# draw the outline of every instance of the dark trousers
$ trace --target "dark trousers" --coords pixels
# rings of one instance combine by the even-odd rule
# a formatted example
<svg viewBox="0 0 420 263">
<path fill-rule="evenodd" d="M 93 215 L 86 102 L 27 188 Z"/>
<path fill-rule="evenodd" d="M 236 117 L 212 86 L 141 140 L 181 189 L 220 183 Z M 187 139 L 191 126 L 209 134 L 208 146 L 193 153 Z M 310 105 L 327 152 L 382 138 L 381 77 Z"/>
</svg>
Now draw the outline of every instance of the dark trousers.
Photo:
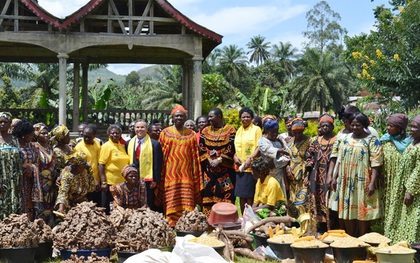
<svg viewBox="0 0 420 263">
<path fill-rule="evenodd" d="M 88 201 L 91 201 L 95 203 L 98 207 L 102 207 L 102 196 L 101 191 L 93 191 L 95 192 L 91 192 L 87 194 L 87 197 Z"/>
<path fill-rule="evenodd" d="M 110 205 L 114 200 L 108 186 L 108 191 L 104 192 L 105 191 L 100 192 L 102 193 L 102 202 L 101 207 L 103 207 L 107 210 L 105 210 L 108 215 L 110 214 Z"/>
<path fill-rule="evenodd" d="M 147 204 L 150 209 L 157 212 L 163 212 L 163 209 L 159 207 L 156 206 L 154 202 L 155 198 L 154 190 L 157 188 L 152 189 L 150 188 L 151 182 L 145 182 L 146 187 L 147 199 Z"/>
</svg>

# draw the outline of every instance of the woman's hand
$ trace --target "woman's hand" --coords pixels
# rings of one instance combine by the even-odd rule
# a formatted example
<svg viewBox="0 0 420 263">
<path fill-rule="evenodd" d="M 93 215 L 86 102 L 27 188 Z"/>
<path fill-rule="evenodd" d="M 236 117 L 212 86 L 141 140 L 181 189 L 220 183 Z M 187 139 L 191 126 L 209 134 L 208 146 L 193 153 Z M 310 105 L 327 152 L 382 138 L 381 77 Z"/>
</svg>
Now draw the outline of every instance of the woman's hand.
<svg viewBox="0 0 420 263">
<path fill-rule="evenodd" d="M 235 153 L 233 160 L 234 158 L 234 163 L 239 167 L 241 164 L 242 166 L 242 161 L 238 158 L 236 154 Z"/>
<path fill-rule="evenodd" d="M 210 166 L 214 168 L 215 167 L 216 167 L 222 162 L 222 158 L 220 157 L 218 158 L 212 159 L 210 158 L 208 159 Z"/>
<path fill-rule="evenodd" d="M 368 189 L 366 190 L 368 190 L 367 194 L 368 196 L 372 196 L 376 189 L 375 185 L 373 184 L 375 183 L 371 183 L 368 185 Z"/>
<path fill-rule="evenodd" d="M 252 160 L 252 158 L 250 157 L 248 157 L 245 162 L 244 169 L 244 170 L 250 167 Z"/>
<path fill-rule="evenodd" d="M 406 206 L 410 206 L 413 203 L 414 197 L 410 192 L 406 192 L 405 196 L 404 203 Z"/>
</svg>

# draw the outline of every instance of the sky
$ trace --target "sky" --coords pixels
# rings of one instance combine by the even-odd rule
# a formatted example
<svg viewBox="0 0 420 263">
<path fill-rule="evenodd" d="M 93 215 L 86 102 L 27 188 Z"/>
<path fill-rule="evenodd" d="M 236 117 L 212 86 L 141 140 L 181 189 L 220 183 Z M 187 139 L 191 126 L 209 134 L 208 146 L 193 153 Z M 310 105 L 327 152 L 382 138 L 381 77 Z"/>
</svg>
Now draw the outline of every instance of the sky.
<svg viewBox="0 0 420 263">
<path fill-rule="evenodd" d="M 223 36 L 222 44 L 217 47 L 234 44 L 247 51 L 247 44 L 253 36 L 261 35 L 272 44 L 277 44 L 281 42 L 289 42 L 300 50 L 305 39 L 302 33 L 307 30 L 306 13 L 319 1 L 311 0 L 197 0 L 168 0 L 176 9 L 197 23 Z M 340 25 L 347 29 L 349 37 L 374 30 L 374 20 L 373 10 L 376 6 L 381 5 L 389 6 L 388 0 L 333 0 L 326 0 L 332 10 L 340 14 L 341 18 Z M 69 15 L 90 1 L 88 0 L 38 0 L 39 4 L 50 13 L 58 17 L 63 18 Z M 133 70 L 137 70 L 148 65 L 130 64 L 109 64 L 108 69 L 118 74 L 125 75 Z"/>
</svg>

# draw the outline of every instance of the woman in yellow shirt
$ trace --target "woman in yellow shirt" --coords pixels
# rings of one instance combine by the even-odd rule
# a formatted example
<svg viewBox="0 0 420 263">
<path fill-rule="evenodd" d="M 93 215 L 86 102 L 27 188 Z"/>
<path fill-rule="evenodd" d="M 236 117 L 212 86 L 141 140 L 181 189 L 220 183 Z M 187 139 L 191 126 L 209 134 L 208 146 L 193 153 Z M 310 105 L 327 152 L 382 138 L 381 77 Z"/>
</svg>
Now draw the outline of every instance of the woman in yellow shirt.
<svg viewBox="0 0 420 263">
<path fill-rule="evenodd" d="M 109 137 L 108 141 L 102 145 L 99 160 L 99 173 L 101 181 L 102 197 L 102 206 L 106 208 L 107 213 L 109 213 L 110 206 L 110 202 L 114 199 L 109 191 L 109 186 L 119 184 L 125 182 L 125 180 L 121 173 L 124 166 L 129 164 L 129 157 L 125 150 L 125 146 L 120 143 L 121 134 L 122 132 L 121 128 L 117 125 L 110 125 L 107 130 L 107 133 Z"/>
<path fill-rule="evenodd" d="M 252 172 L 254 177 L 257 181 L 255 189 L 254 201 L 252 206 L 254 211 L 258 212 L 260 210 L 267 208 L 273 211 L 281 207 L 282 204 L 284 204 L 285 200 L 284 194 L 277 179 L 276 179 L 270 175 L 270 170 L 273 165 L 271 160 L 267 158 L 263 157 L 259 157 L 252 162 L 251 165 Z"/>
</svg>

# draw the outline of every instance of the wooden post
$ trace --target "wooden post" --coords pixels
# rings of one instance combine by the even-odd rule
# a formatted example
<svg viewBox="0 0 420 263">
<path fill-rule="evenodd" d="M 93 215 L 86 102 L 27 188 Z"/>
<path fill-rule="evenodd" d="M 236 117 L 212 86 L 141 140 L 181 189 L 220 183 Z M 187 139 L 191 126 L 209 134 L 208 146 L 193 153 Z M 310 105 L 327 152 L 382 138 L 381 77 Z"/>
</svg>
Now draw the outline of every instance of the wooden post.
<svg viewBox="0 0 420 263">
<path fill-rule="evenodd" d="M 80 65 L 78 62 L 74 62 L 74 66 L 73 70 L 74 78 L 73 97 L 73 128 L 72 126 L 73 131 L 77 131 L 79 123 L 79 114 L 80 116 L 79 109 L 79 93 L 80 73 Z"/>
<path fill-rule="evenodd" d="M 58 57 L 59 61 L 59 122 L 60 126 L 62 124 L 66 125 L 66 102 L 67 98 L 66 91 L 66 77 L 67 63 L 67 59 L 70 57 L 65 53 L 59 53 L 57 57 Z"/>
</svg>

